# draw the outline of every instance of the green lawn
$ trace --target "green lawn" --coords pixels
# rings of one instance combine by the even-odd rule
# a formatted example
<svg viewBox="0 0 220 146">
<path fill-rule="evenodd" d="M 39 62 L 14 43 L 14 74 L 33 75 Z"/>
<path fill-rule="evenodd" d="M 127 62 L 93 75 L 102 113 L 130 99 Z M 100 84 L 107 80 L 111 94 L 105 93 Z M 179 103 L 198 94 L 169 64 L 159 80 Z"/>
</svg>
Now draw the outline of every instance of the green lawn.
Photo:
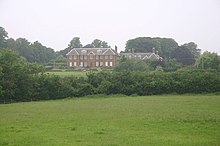
<svg viewBox="0 0 220 146">
<path fill-rule="evenodd" d="M 127 97 L 92 98 L 84 98 L 49 101 L 35 102 L 0 105 L 0 146 L 4 145 L 49 146 L 77 145 L 88 146 L 129 146 L 143 146 L 147 145 L 154 146 L 170 146 L 174 145 L 189 146 L 215 146 L 220 145 L 220 96 L 192 95 L 193 96 L 184 95 L 180 96 L 176 95 L 166 95 L 164 96 Z"/>
<path fill-rule="evenodd" d="M 62 72 L 47 72 L 45 73 L 57 75 L 62 77 L 69 76 L 83 77 L 84 77 L 87 75 L 85 74 L 89 72 L 82 72 L 84 71 L 80 72 L 70 72 L 62 71 L 64 72 L 60 71 Z"/>
</svg>

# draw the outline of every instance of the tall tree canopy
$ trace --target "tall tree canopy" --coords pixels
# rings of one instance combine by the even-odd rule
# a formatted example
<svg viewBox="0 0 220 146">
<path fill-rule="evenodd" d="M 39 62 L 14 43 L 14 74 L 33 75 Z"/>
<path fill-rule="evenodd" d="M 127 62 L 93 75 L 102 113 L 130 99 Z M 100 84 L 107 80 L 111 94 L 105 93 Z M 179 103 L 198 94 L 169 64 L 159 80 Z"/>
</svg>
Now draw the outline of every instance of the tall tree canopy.
<svg viewBox="0 0 220 146">
<path fill-rule="evenodd" d="M 47 47 L 42 45 L 40 42 L 36 41 L 29 46 L 32 48 L 33 52 L 33 57 L 34 57 L 32 62 L 46 63 L 50 61 L 51 59 L 55 59 L 57 55 L 54 51 L 53 49 Z"/>
<path fill-rule="evenodd" d="M 173 39 L 169 38 L 162 38 L 156 37 L 158 38 L 144 37 L 141 37 L 133 39 L 127 41 L 126 46 L 125 52 L 128 52 L 133 48 L 135 52 L 152 52 L 152 48 L 154 48 L 158 51 L 161 56 L 165 58 L 169 58 L 170 56 L 171 51 L 175 48 L 178 47 L 178 43 Z"/>
<path fill-rule="evenodd" d="M 197 60 L 196 65 L 198 68 L 203 69 L 213 69 L 217 70 L 220 69 L 220 59 L 217 54 L 218 53 L 212 53 L 207 51 L 203 53 L 201 57 Z"/>
<path fill-rule="evenodd" d="M 68 47 L 73 48 L 80 48 L 84 45 L 82 45 L 79 37 L 74 37 L 70 42 L 68 46 Z"/>
<path fill-rule="evenodd" d="M 194 56 L 188 48 L 184 46 L 180 46 L 176 48 L 171 52 L 171 58 L 175 58 L 177 61 L 178 62 L 184 65 L 193 65 L 195 62 L 195 58 Z"/>
<path fill-rule="evenodd" d="M 197 44 L 193 42 L 188 42 L 190 43 L 186 43 L 181 46 L 183 46 L 189 49 L 192 54 L 193 54 L 195 58 L 199 58 L 201 54 L 201 49 L 198 48 Z"/>
<path fill-rule="evenodd" d="M 0 27 L 0 49 L 3 48 L 9 48 L 13 50 L 19 54 L 22 58 L 29 62 L 46 63 L 50 60 L 56 58 L 57 55 L 56 54 L 53 49 L 47 47 L 42 45 L 41 43 L 37 41 L 33 43 L 30 43 L 27 39 L 23 38 L 19 38 L 15 40 L 12 38 L 6 39 L 8 33 L 3 29 L 5 28 Z"/>
<path fill-rule="evenodd" d="M 7 47 L 6 46 L 6 39 L 8 36 L 8 34 L 3 27 L 0 26 L 0 49 L 3 48 Z"/>
<path fill-rule="evenodd" d="M 109 48 L 110 47 L 107 42 L 97 39 L 96 39 L 91 43 L 94 47 L 95 48 Z"/>
<path fill-rule="evenodd" d="M 74 37 L 70 42 L 68 45 L 68 47 L 64 49 L 57 52 L 59 56 L 60 55 L 61 55 L 65 57 L 67 53 L 72 49 L 70 48 L 82 48 L 83 46 L 81 43 L 80 38 L 78 37 Z"/>
<path fill-rule="evenodd" d="M 57 55 L 56 54 L 53 49 L 47 47 L 42 45 L 40 42 L 36 41 L 34 43 L 30 43 L 29 41 L 24 38 L 19 38 L 15 40 L 11 38 L 7 40 L 7 48 L 10 48 L 15 51 L 21 56 L 27 60 L 27 61 L 32 62 L 42 63 L 46 63 L 52 59 L 56 58 Z"/>
<path fill-rule="evenodd" d="M 96 39 L 90 44 L 88 44 L 83 47 L 84 48 L 110 48 L 110 47 L 107 42 L 97 39 Z"/>
</svg>

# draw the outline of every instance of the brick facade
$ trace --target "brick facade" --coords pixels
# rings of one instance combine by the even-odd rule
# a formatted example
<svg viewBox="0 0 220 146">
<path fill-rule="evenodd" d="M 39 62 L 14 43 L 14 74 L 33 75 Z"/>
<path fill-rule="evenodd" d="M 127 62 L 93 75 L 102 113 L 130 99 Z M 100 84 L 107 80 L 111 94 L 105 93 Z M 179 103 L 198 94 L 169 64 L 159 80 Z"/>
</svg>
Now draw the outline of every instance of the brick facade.
<svg viewBox="0 0 220 146">
<path fill-rule="evenodd" d="M 94 67 L 115 67 L 118 55 L 117 50 L 114 50 L 110 48 L 74 48 L 68 53 L 67 54 L 67 62 L 69 67 Z"/>
</svg>

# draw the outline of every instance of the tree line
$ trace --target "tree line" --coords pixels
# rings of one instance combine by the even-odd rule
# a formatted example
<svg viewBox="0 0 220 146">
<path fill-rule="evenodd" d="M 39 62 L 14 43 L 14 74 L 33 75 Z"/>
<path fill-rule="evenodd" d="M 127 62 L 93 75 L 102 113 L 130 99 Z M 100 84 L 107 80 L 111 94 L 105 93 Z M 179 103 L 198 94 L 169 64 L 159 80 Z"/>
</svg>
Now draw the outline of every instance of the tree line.
<svg viewBox="0 0 220 146">
<path fill-rule="evenodd" d="M 8 38 L 8 34 L 5 30 L 4 28 L 0 27 L 0 50 L 5 48 L 9 48 L 13 50 L 19 54 L 23 59 L 29 62 L 34 62 L 43 64 L 47 63 L 52 59 L 56 58 L 58 56 L 52 48 L 49 48 L 41 44 L 40 42 L 36 41 L 32 43 L 30 43 L 27 39 L 23 38 L 14 39 L 12 38 Z"/>
<path fill-rule="evenodd" d="M 196 64 L 198 67 L 209 68 L 208 66 L 211 64 L 216 64 L 210 66 L 217 66 L 218 63 L 218 55 L 215 53 L 205 52 L 203 57 L 201 55 L 201 49 L 199 49 L 196 43 L 192 42 L 186 43 L 180 46 L 174 39 L 170 38 L 165 38 L 153 37 L 155 38 L 147 37 L 138 37 L 138 38 L 127 40 L 126 45 L 124 52 L 128 52 L 134 49 L 134 52 L 152 52 L 152 48 L 155 48 L 159 55 L 163 57 L 163 62 L 159 62 L 158 67 L 153 67 L 155 70 L 162 67 L 163 71 L 175 71 L 181 68 L 194 65 Z M 73 37 L 73 38 L 65 49 L 56 52 L 51 48 L 46 47 L 37 41 L 30 43 L 27 39 L 23 38 L 14 39 L 12 38 L 8 38 L 8 34 L 3 27 L 0 27 L 0 51 L 4 48 L 9 48 L 13 50 L 19 54 L 23 59 L 29 62 L 34 62 L 44 64 L 48 64 L 52 66 L 61 66 L 66 67 L 66 54 L 73 48 L 82 48 L 80 47 L 89 48 L 106 48 L 110 47 L 107 42 L 98 39 L 94 39 L 91 43 L 84 45 L 81 42 L 79 37 Z M 210 62 L 210 58 L 215 61 Z M 148 65 L 152 65 L 152 63 L 147 63 Z M 198 63 L 199 59 L 202 63 Z M 152 71 L 152 66 L 149 67 Z M 205 56 L 206 59 L 202 59 Z M 139 62 L 142 64 L 144 62 Z M 219 68 L 215 67 L 213 68 Z"/>
<path fill-rule="evenodd" d="M 18 54 L 9 49 L 0 50 L 0 103 L 7 103 L 23 101 L 34 101 L 41 100 L 60 99 L 70 97 L 80 97 L 89 95 L 104 94 L 108 95 L 112 94 L 137 95 L 151 95 L 175 93 L 179 94 L 188 93 L 207 93 L 220 92 L 220 71 L 207 69 L 206 70 L 196 69 L 185 69 L 174 72 L 144 72 L 132 71 L 94 72 L 88 73 L 86 77 L 75 77 L 71 76 L 67 77 L 61 77 L 45 73 L 43 66 L 37 64 L 29 63 L 20 58 Z"/>
</svg>

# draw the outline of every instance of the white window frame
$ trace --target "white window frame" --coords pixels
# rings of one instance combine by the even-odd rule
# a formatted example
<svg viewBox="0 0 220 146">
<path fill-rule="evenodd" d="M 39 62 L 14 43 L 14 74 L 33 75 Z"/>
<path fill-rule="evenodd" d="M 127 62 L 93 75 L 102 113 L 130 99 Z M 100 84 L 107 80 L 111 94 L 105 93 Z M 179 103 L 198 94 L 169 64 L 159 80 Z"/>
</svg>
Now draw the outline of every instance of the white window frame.
<svg viewBox="0 0 220 146">
<path fill-rule="evenodd" d="M 108 62 L 105 62 L 105 66 L 108 66 Z"/>
<path fill-rule="evenodd" d="M 110 67 L 114 66 L 113 65 L 113 63 L 111 62 L 109 62 Z"/>
<path fill-rule="evenodd" d="M 72 67 L 72 62 L 71 63 L 70 61 L 69 66 Z"/>
<path fill-rule="evenodd" d="M 80 62 L 80 67 L 83 67 L 83 62 Z"/>
<path fill-rule="evenodd" d="M 96 62 L 96 67 L 100 66 L 99 65 L 99 62 L 97 60 Z"/>
<path fill-rule="evenodd" d="M 88 52 L 86 50 L 82 50 L 81 52 L 82 54 L 86 54 Z"/>
<path fill-rule="evenodd" d="M 77 62 L 74 62 L 73 66 L 77 66 Z"/>
</svg>

